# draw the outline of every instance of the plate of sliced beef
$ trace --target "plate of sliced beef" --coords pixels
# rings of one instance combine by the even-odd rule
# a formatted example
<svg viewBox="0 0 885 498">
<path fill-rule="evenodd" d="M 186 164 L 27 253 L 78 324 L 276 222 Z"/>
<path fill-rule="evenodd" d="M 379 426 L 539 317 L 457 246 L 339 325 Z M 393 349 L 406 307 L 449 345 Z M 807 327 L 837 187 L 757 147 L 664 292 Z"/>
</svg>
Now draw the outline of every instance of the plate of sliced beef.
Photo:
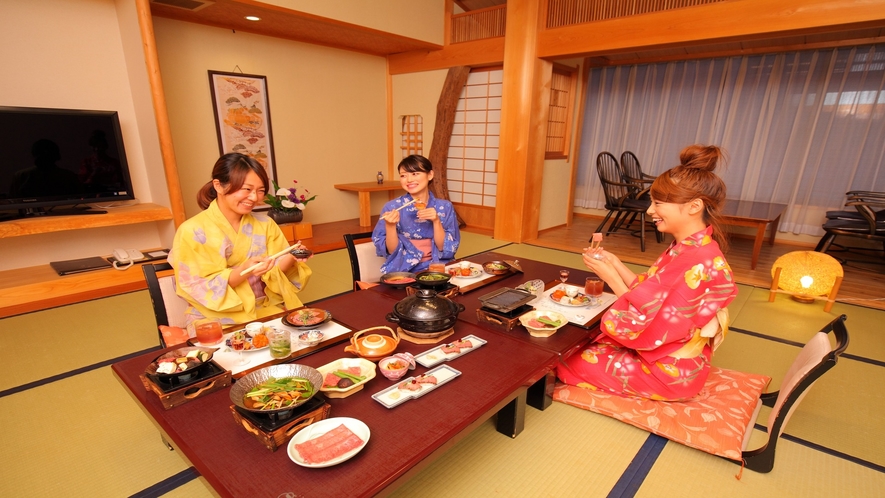
<svg viewBox="0 0 885 498">
<path fill-rule="evenodd" d="M 302 429 L 292 437 L 287 446 L 287 451 L 290 459 L 295 463 L 304 467 L 319 468 L 332 466 L 350 459 L 361 451 L 367 443 L 370 437 L 370 430 L 365 423 L 357 419 L 346 417 L 335 417 L 316 422 Z"/>
</svg>

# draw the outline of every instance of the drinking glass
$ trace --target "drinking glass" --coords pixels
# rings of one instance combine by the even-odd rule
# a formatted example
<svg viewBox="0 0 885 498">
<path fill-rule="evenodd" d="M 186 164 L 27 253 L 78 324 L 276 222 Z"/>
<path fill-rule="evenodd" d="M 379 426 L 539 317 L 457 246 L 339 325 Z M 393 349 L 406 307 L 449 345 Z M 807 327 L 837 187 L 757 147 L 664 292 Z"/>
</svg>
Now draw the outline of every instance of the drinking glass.
<svg viewBox="0 0 885 498">
<path fill-rule="evenodd" d="M 243 356 L 243 351 L 245 347 L 245 334 L 241 331 L 239 331 L 234 333 L 231 337 L 231 346 L 234 350 L 238 352 L 238 358 L 237 365 L 244 365 L 249 363 L 250 361 Z"/>
<path fill-rule="evenodd" d="M 287 330 L 279 330 L 272 327 L 267 334 L 269 339 L 270 347 L 270 355 L 274 358 L 285 358 L 291 355 L 291 333 Z"/>
<path fill-rule="evenodd" d="M 565 289 L 565 283 L 568 279 L 569 274 L 569 270 L 568 270 L 562 269 L 564 270 L 560 270 L 560 279 L 562 283 L 562 284 L 561 288 Z"/>
<path fill-rule="evenodd" d="M 419 211 L 425 209 L 426 207 L 426 203 L 418 201 L 417 200 L 414 204 L 415 208 Z M 420 219 L 416 219 L 417 222 L 425 222 L 428 220 Z M 416 215 L 417 217 L 417 212 Z"/>
<path fill-rule="evenodd" d="M 587 277 L 585 281 L 585 288 L 584 286 L 585 295 L 590 296 L 593 305 L 598 304 L 603 293 L 604 285 L 603 281 L 597 277 Z"/>
<path fill-rule="evenodd" d="M 197 324 L 195 327 L 195 331 L 196 337 L 200 344 L 201 345 L 206 346 L 218 344 L 222 339 L 222 327 L 220 321 L 214 320 L 208 322 Z"/>
</svg>

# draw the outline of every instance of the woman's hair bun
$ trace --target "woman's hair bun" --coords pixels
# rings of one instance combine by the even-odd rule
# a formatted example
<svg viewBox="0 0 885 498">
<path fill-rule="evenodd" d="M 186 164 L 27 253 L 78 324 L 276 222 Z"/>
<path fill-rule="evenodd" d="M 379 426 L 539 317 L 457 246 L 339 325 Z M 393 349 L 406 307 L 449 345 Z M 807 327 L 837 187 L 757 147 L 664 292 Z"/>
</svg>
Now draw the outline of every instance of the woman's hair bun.
<svg viewBox="0 0 885 498">
<path fill-rule="evenodd" d="M 697 144 L 686 147 L 680 152 L 680 162 L 681 166 L 691 169 L 697 169 L 711 172 L 715 170 L 718 163 L 723 157 L 723 153 L 721 149 L 714 145 L 701 145 Z"/>
</svg>

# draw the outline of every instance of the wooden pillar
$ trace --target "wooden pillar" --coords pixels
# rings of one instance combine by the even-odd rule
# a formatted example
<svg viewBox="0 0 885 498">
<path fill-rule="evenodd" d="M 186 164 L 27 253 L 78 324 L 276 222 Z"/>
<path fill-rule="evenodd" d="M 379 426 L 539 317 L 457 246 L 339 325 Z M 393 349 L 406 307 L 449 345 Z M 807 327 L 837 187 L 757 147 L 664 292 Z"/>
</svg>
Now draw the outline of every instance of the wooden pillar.
<svg viewBox="0 0 885 498">
<path fill-rule="evenodd" d="M 154 111 L 167 186 L 173 219 L 176 228 L 186 220 L 186 216 L 175 156 L 164 91 L 161 77 L 150 9 L 149 0 L 136 0 L 136 6 L 148 76 L 153 102 Z"/>
<path fill-rule="evenodd" d="M 518 243 L 538 236 L 541 185 L 543 170 L 552 63 L 537 58 L 537 40 L 541 22 L 542 0 L 509 0 L 507 4 L 507 23 L 504 54 L 503 89 L 494 238 Z"/>
</svg>

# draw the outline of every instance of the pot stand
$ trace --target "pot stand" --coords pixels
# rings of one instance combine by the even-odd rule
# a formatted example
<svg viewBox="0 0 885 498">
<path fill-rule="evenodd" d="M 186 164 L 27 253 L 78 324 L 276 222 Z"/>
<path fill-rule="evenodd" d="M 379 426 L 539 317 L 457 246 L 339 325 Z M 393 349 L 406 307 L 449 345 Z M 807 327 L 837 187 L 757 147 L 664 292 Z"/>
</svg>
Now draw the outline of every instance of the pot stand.
<svg viewBox="0 0 885 498">
<path fill-rule="evenodd" d="M 407 331 L 398 326 L 397 331 L 401 340 L 405 340 L 414 344 L 437 344 L 454 334 L 454 327 L 442 332 L 442 335 L 431 338 L 426 338 L 413 336 Z"/>
<path fill-rule="evenodd" d="M 519 317 L 524 314 L 535 309 L 530 305 L 526 304 L 508 312 L 503 312 L 484 307 L 477 308 L 476 313 L 478 321 L 508 331 L 512 330 L 521 324 Z"/>
<path fill-rule="evenodd" d="M 204 365 L 199 373 L 187 381 L 176 384 L 170 384 L 157 376 L 144 373 L 139 376 L 146 390 L 154 392 L 167 410 L 192 400 L 222 389 L 231 385 L 231 372 L 224 369 L 212 360 Z"/>
<path fill-rule="evenodd" d="M 304 427 L 328 417 L 331 407 L 320 394 L 318 394 L 304 404 L 293 409 L 285 419 L 272 418 L 265 415 L 241 409 L 235 405 L 230 405 L 230 409 L 233 415 L 235 422 L 256 438 L 270 450 L 275 451 L 280 447 L 285 446 L 290 438 Z"/>
</svg>

